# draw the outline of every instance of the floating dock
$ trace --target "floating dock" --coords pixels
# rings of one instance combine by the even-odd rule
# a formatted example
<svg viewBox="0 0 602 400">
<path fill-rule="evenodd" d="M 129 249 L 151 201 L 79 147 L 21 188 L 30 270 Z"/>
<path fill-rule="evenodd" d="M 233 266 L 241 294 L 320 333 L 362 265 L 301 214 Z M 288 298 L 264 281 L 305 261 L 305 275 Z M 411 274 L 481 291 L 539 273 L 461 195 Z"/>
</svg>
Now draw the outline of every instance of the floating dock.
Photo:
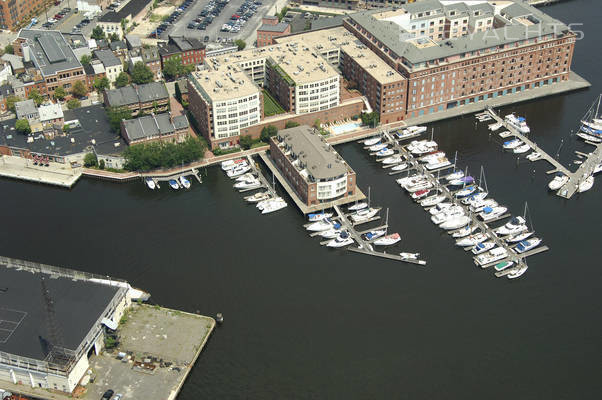
<svg viewBox="0 0 602 400">
<path fill-rule="evenodd" d="M 577 192 L 580 182 L 590 175 L 595 167 L 602 162 L 602 144 L 589 143 L 597 148 L 591 153 L 590 153 L 576 171 L 572 172 L 553 157 L 540 148 L 539 146 L 498 115 L 493 109 L 489 108 L 487 111 L 489 115 L 509 131 L 511 132 L 511 136 L 514 136 L 530 146 L 532 150 L 541 154 L 541 157 L 536 160 L 545 160 L 555 168 L 547 172 L 550 174 L 560 172 L 569 177 L 569 181 L 555 193 L 559 196 L 569 199 Z"/>
<path fill-rule="evenodd" d="M 171 180 L 175 180 L 179 182 L 179 178 L 183 176 L 185 177 L 191 175 L 193 175 L 199 183 L 202 183 L 202 178 L 200 172 L 197 168 L 192 168 L 188 170 L 174 174 L 168 175 L 157 175 L 153 176 L 149 175 L 144 175 L 142 179 L 150 178 L 155 184 L 157 188 L 160 188 L 160 182 L 168 182 Z"/>
<path fill-rule="evenodd" d="M 468 206 L 463 204 L 455 198 L 454 193 L 446 185 L 442 185 L 437 177 L 433 175 L 433 171 L 428 171 L 425 166 L 418 162 L 415 158 L 405 147 L 401 145 L 389 134 L 382 135 L 392 147 L 405 157 L 407 163 L 411 165 L 408 170 L 414 169 L 420 174 L 425 176 L 434 188 L 438 188 L 440 192 L 444 195 L 449 202 L 461 206 L 464 210 L 465 214 L 469 216 L 471 220 L 470 225 L 478 227 L 482 233 L 486 233 L 497 246 L 505 249 L 507 253 L 507 257 L 496 261 L 483 267 L 496 264 L 503 261 L 511 260 L 515 262 L 516 266 L 508 270 L 515 270 L 523 265 L 523 259 L 530 255 L 545 251 L 549 249 L 547 246 L 542 246 L 532 250 L 523 254 L 517 254 L 509 244 L 495 234 L 488 224 L 510 217 L 511 214 L 506 214 L 486 222 L 480 220 L 477 215 L 471 212 Z M 448 231 L 451 235 L 454 231 Z"/>
</svg>

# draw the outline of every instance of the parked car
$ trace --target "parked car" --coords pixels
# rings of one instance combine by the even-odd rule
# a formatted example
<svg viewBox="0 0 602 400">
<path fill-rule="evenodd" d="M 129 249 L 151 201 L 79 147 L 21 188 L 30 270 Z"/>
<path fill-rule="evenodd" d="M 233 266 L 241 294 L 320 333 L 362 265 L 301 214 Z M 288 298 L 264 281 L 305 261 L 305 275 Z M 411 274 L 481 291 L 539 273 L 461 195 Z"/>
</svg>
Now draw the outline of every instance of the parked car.
<svg viewBox="0 0 602 400">
<path fill-rule="evenodd" d="M 107 400 L 111 398 L 113 396 L 114 392 L 113 390 L 109 389 L 103 395 L 101 399 L 102 400 Z"/>
<path fill-rule="evenodd" d="M 208 36 L 204 36 L 204 42 L 208 42 L 210 39 L 210 37 Z"/>
</svg>

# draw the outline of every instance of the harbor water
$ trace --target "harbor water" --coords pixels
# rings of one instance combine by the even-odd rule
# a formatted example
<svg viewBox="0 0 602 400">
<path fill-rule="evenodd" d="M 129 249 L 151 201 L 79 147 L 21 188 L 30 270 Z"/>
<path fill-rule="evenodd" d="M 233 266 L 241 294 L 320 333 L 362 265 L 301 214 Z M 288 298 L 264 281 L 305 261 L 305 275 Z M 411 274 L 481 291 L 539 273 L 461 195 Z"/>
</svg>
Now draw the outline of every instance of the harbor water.
<svg viewBox="0 0 602 400">
<path fill-rule="evenodd" d="M 528 258 L 529 270 L 517 281 L 494 277 L 492 269 L 476 268 L 470 255 L 458 248 L 398 186 L 395 181 L 357 142 L 336 147 L 356 171 L 358 183 L 365 193 L 370 185 L 373 204 L 390 209 L 389 226 L 402 235 L 401 251 L 418 252 L 429 263 L 424 267 L 322 247 L 301 227 L 305 221 L 288 197 L 289 207 L 270 215 L 261 215 L 254 206 L 246 204 L 219 168 L 207 168 L 201 186 L 193 179 L 191 190 L 148 190 L 142 182 L 119 184 L 83 179 L 71 190 L 0 179 L 1 207 L 0 254 L 8 256 L 123 278 L 151 293 L 153 302 L 167 307 L 214 316 L 223 312 L 224 323 L 214 332 L 184 386 L 178 399 L 387 399 L 396 398 L 429 399 L 485 398 L 490 399 L 597 399 L 602 391 L 600 356 L 602 352 L 602 279 L 598 239 L 602 225 L 602 176 L 597 177 L 593 189 L 566 201 L 547 190 L 549 165 L 542 161 L 531 163 L 501 150 L 501 139 L 472 116 L 432 124 L 434 138 L 451 157 L 458 150 L 458 165 L 477 175 L 483 165 L 490 195 L 516 215 L 521 214 L 527 200 L 534 229 L 551 251 Z M 594 149 L 571 136 L 583 114 L 602 90 L 599 3 L 593 0 L 559 2 L 543 10 L 566 22 L 583 23 L 584 39 L 577 43 L 573 67 L 594 86 L 587 90 L 500 109 L 502 116 L 512 111 L 527 118 L 533 140 L 550 154 L 558 153 L 562 163 L 576 170 L 574 150 L 588 152 Z"/>
</svg>

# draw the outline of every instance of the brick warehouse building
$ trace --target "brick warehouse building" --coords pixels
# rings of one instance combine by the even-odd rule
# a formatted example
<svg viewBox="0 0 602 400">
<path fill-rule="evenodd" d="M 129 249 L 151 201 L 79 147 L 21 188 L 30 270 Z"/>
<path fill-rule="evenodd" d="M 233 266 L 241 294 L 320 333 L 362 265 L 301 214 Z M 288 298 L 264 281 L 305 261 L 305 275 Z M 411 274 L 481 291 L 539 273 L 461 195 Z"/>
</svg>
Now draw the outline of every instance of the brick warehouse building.
<svg viewBox="0 0 602 400">
<path fill-rule="evenodd" d="M 322 136 L 310 126 L 302 126 L 281 130 L 278 135 L 270 139 L 270 154 L 278 167 L 304 203 L 309 206 L 331 201 L 343 197 L 354 196 L 356 189 L 356 178 L 355 173 L 351 168 L 325 140 Z"/>
<path fill-rule="evenodd" d="M 568 80 L 576 36 L 568 27 L 533 7 L 520 3 L 480 4 L 461 8 L 451 2 L 431 0 L 404 5 L 399 9 L 391 11 L 369 11 L 353 14 L 344 20 L 344 26 L 407 80 L 406 116 L 413 117 L 436 112 L 561 81 Z M 454 30 L 446 30 L 445 18 L 453 12 L 454 19 L 461 12 L 467 21 L 466 34 L 455 38 Z M 435 18 L 443 20 L 442 38 L 434 41 L 429 27 Z M 486 15 L 492 15 L 492 29 L 484 29 L 470 22 L 475 19 L 487 21 Z M 424 23 L 423 37 L 410 34 L 404 26 L 415 32 Z M 393 121 L 385 119 L 385 123 Z"/>
<path fill-rule="evenodd" d="M 4 29 L 15 30 L 19 27 L 29 22 L 32 17 L 34 17 L 46 7 L 52 4 L 52 0 L 31 0 L 27 1 L 7 0 L 0 0 L 0 28 Z"/>
</svg>

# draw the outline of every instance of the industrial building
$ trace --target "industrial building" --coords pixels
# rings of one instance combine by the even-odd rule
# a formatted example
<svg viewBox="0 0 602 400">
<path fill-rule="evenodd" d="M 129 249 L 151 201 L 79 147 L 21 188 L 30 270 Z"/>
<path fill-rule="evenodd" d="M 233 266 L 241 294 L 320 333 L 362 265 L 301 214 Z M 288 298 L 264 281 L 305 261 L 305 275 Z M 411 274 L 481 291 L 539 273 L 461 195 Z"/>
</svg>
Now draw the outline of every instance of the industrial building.
<svg viewBox="0 0 602 400">
<path fill-rule="evenodd" d="M 1 381 L 71 393 L 89 368 L 88 356 L 94 352 L 98 354 L 104 346 L 105 328 L 116 329 L 123 312 L 131 303 L 131 288 L 126 282 L 52 266 L 0 257 L 0 387 Z"/>
</svg>

